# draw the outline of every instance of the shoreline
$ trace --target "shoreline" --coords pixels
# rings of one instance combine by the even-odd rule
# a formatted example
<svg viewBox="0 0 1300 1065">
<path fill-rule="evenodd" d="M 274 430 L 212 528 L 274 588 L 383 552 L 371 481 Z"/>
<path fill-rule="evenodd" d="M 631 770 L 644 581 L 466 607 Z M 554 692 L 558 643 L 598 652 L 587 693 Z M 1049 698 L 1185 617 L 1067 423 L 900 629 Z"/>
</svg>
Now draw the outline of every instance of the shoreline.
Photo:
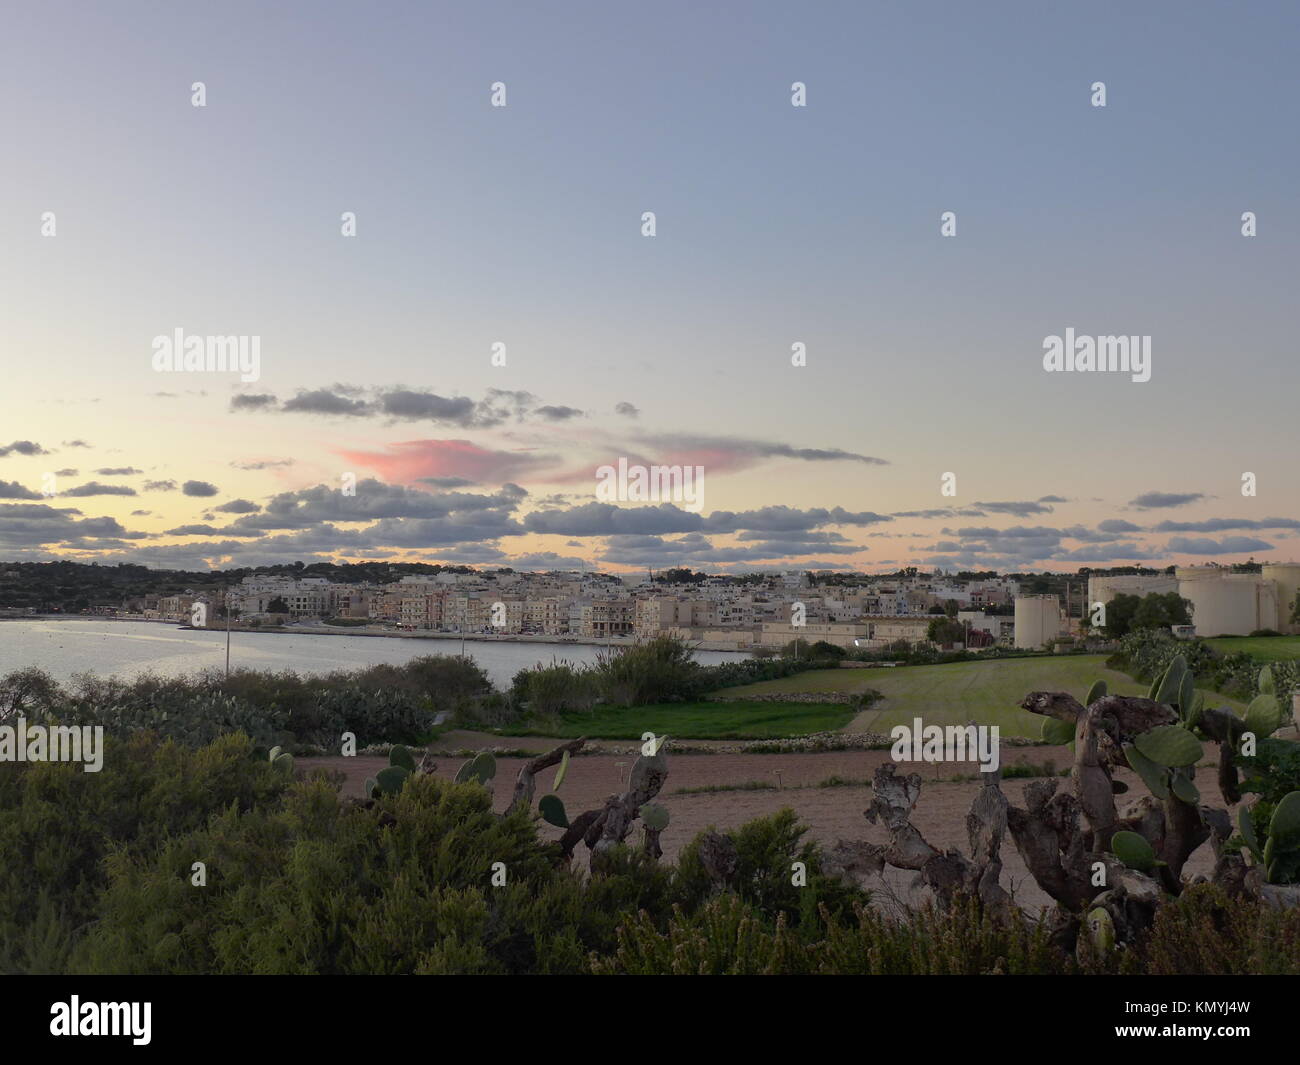
<svg viewBox="0 0 1300 1065">
<path fill-rule="evenodd" d="M 430 630 L 408 631 L 379 630 L 368 626 L 276 626 L 252 627 L 233 624 L 229 631 L 234 633 L 293 635 L 349 636 L 427 640 L 444 640 L 489 643 L 526 643 L 556 646 L 574 646 L 613 649 L 635 646 L 637 641 L 633 638 L 599 641 L 563 635 L 466 633 L 435 632 Z M 0 621 L 85 621 L 163 624 L 185 631 L 226 632 L 225 627 L 220 625 L 198 627 L 172 619 L 162 619 L 125 616 L 50 614 L 35 614 L 22 616 L 0 616 Z M 750 655 L 749 650 L 731 646 L 722 647 L 701 645 L 696 650 Z"/>
</svg>

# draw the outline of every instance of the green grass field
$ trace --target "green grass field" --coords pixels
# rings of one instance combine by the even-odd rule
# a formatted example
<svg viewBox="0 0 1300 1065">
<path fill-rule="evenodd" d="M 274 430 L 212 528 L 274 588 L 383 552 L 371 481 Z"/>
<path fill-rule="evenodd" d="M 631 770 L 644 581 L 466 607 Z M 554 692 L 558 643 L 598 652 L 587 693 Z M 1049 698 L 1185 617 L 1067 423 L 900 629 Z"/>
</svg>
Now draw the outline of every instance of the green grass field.
<svg viewBox="0 0 1300 1065">
<path fill-rule="evenodd" d="M 998 725 L 1005 736 L 1039 737 L 1043 719 L 1019 709 L 1018 704 L 1031 690 L 1064 690 L 1082 700 L 1095 679 L 1105 679 L 1110 693 L 1146 696 L 1148 686 L 1104 666 L 1105 655 L 1021 658 L 884 669 L 843 669 L 812 671 L 772 681 L 726 690 L 728 696 L 806 692 L 878 690 L 885 698 L 861 715 L 856 727 L 866 731 L 886 732 L 896 724 L 910 724 L 918 716 L 928 723 Z M 1208 705 L 1229 706 L 1241 712 L 1241 704 L 1216 693 L 1205 692 Z"/>
<path fill-rule="evenodd" d="M 1260 662 L 1300 659 L 1300 636 L 1282 636 L 1280 637 L 1219 637 L 1204 641 L 1216 650 L 1223 653 L 1247 653 Z"/>
<path fill-rule="evenodd" d="M 512 734 L 561 738 L 587 737 L 610 740 L 639 740 L 645 731 L 680 739 L 767 739 L 784 738 L 840 729 L 854 717 L 853 708 L 839 704 L 818 704 L 757 701 L 730 701 L 660 704 L 629 708 L 600 707 L 592 712 L 563 715 L 558 724 L 538 723 L 527 729 L 511 729 Z"/>
</svg>

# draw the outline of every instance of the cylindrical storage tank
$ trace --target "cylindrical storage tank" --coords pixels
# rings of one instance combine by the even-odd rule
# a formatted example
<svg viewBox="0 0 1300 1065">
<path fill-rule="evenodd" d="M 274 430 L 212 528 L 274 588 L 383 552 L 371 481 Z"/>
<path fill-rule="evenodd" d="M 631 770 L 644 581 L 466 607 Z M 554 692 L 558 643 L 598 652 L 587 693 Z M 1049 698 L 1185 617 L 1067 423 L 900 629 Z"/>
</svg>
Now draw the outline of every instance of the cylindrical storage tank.
<svg viewBox="0 0 1300 1065">
<path fill-rule="evenodd" d="M 1276 563 L 1262 566 L 1262 575 L 1265 579 L 1275 581 L 1277 588 L 1277 621 L 1271 626 L 1279 631 L 1291 633 L 1300 633 L 1300 624 L 1291 622 L 1291 613 L 1300 592 L 1300 563 Z"/>
<path fill-rule="evenodd" d="M 1054 595 L 1037 595 L 1016 598 L 1014 606 L 1014 635 L 1015 647 L 1023 649 L 1038 649 L 1057 638 L 1061 631 L 1061 617 L 1059 599 Z"/>
<path fill-rule="evenodd" d="M 1212 637 L 1222 635 L 1246 635 L 1259 628 L 1258 589 L 1260 578 L 1253 574 L 1237 574 L 1221 571 L 1214 580 L 1199 576 L 1190 580 L 1180 580 L 1179 594 L 1192 603 L 1192 619 L 1197 636 Z"/>
<path fill-rule="evenodd" d="M 1135 595 L 1142 598 L 1150 594 L 1161 594 L 1177 591 L 1178 581 L 1175 576 L 1161 573 L 1152 575 L 1112 575 L 1090 576 L 1088 582 L 1088 604 L 1107 603 L 1120 594 Z"/>
</svg>

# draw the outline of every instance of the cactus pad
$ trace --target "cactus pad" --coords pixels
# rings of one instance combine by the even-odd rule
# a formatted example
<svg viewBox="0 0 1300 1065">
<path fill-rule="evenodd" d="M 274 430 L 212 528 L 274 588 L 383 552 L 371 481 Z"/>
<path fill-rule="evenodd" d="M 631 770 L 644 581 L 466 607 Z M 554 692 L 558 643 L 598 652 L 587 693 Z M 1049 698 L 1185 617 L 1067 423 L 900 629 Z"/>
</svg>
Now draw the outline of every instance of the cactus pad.
<svg viewBox="0 0 1300 1065">
<path fill-rule="evenodd" d="M 1203 755 L 1201 742 L 1187 729 L 1179 725 L 1160 725 L 1134 737 L 1134 743 L 1140 753 L 1158 765 L 1177 767 L 1195 764 Z"/>
</svg>

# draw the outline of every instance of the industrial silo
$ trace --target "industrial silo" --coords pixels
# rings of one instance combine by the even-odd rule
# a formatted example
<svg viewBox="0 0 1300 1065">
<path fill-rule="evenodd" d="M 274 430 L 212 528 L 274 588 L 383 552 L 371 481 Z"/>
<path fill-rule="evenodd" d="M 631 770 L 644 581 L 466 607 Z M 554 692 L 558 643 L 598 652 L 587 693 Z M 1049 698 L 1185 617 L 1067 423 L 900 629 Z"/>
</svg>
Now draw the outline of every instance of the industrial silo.
<svg viewBox="0 0 1300 1065">
<path fill-rule="evenodd" d="M 1297 597 L 1300 592 L 1300 563 L 1289 563 L 1265 564 L 1262 568 L 1262 577 L 1276 583 L 1278 620 L 1269 626 L 1283 632 L 1300 633 L 1300 624 L 1290 622 L 1291 613 Z"/>
<path fill-rule="evenodd" d="M 1248 573 L 1235 574 L 1224 568 L 1194 567 L 1178 569 L 1179 594 L 1192 603 L 1192 618 L 1197 636 L 1244 635 L 1263 627 L 1268 627 L 1276 613 L 1271 587 L 1266 588 L 1260 575 Z"/>
<path fill-rule="evenodd" d="M 1061 634 L 1061 614 L 1059 600 L 1056 595 L 1035 595 L 1016 598 L 1014 606 L 1014 635 L 1015 647 L 1023 649 L 1038 649 L 1056 639 Z"/>
</svg>

